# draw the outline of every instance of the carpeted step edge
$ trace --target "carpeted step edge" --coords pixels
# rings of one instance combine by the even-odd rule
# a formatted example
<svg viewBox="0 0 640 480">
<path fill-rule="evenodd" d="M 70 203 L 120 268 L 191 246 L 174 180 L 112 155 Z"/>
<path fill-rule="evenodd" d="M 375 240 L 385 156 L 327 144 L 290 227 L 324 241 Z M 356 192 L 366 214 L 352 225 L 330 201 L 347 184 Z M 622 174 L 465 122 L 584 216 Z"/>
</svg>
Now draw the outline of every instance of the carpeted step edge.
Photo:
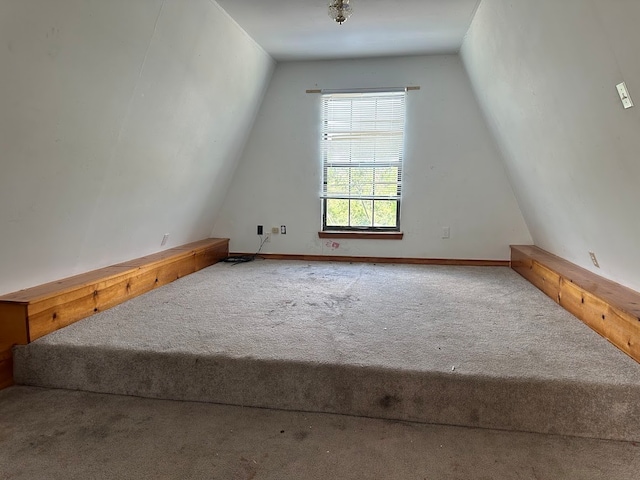
<svg viewBox="0 0 640 480">
<path fill-rule="evenodd" d="M 266 408 L 342 414 L 396 420 L 629 441 L 640 441 L 640 385 L 612 385 L 537 379 L 499 378 L 451 373 L 407 371 L 359 366 L 212 356 L 206 357 L 178 352 L 158 352 L 75 346 L 61 347 L 35 343 L 28 346 L 14 347 L 14 376 L 17 384 L 164 399 L 205 402 Z"/>
</svg>

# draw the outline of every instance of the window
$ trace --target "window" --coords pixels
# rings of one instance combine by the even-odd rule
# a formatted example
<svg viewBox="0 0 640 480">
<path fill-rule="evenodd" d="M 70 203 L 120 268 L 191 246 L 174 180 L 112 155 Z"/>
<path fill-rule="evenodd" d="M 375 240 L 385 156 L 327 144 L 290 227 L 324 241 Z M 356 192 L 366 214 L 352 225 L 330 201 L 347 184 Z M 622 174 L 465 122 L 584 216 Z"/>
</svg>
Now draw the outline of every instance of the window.
<svg viewBox="0 0 640 480">
<path fill-rule="evenodd" d="M 321 149 L 323 165 L 322 212 L 324 231 L 399 231 L 405 116 L 405 89 L 398 91 L 355 93 L 335 93 L 322 95 L 322 129 Z"/>
</svg>

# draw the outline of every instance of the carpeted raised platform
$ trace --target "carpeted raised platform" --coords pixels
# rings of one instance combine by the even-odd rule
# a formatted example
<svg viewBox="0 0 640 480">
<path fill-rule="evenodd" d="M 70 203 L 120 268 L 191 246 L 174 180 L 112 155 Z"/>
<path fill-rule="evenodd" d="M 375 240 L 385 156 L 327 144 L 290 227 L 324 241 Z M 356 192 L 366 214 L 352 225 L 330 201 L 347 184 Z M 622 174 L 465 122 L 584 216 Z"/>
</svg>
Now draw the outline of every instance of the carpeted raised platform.
<svg viewBox="0 0 640 480">
<path fill-rule="evenodd" d="M 640 440 L 640 367 L 508 268 L 449 267 L 260 261 L 236 266 L 218 264 L 14 350 L 14 371 L 16 383 L 150 397 L 354 415 L 466 426 L 626 440 Z"/>
</svg>

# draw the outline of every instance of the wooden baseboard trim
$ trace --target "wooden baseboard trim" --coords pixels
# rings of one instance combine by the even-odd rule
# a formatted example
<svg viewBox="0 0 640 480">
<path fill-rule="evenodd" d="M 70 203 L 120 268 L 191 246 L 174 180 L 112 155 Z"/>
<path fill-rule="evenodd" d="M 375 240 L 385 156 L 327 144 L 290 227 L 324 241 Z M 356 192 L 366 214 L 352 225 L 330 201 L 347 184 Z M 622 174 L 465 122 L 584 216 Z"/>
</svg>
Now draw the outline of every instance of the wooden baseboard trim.
<svg viewBox="0 0 640 480">
<path fill-rule="evenodd" d="M 640 362 L 640 293 L 604 278 L 534 246 L 519 246 L 511 246 L 512 268 L 564 308 L 635 360 Z"/>
<path fill-rule="evenodd" d="M 382 263 L 426 265 L 467 266 L 489 266 L 510 267 L 510 261 L 506 260 L 486 260 L 464 259 L 446 259 L 422 258 L 373 257 L 353 256 L 308 255 L 298 254 L 260 254 L 258 257 L 270 260 L 297 260 L 315 262 L 338 262 L 361 263 Z M 254 254 L 240 253 L 231 253 L 230 256 L 250 255 Z"/>
<path fill-rule="evenodd" d="M 12 293 L 0 297 L 0 342 L 9 346 L 27 344 L 47 334 L 154 289 L 167 284 L 201 269 L 216 263 L 228 255 L 229 239 L 207 239 L 173 248 L 154 254 L 42 285 Z M 0 386 L 3 377 L 0 372 Z"/>
</svg>

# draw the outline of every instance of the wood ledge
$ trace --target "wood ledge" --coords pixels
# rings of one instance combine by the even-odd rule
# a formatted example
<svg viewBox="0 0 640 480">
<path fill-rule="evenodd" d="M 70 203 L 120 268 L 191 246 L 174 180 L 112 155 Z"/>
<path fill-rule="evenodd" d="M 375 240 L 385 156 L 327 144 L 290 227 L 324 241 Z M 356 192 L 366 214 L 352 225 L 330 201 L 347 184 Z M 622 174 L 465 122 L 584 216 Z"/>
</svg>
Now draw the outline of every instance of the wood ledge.
<svg viewBox="0 0 640 480">
<path fill-rule="evenodd" d="M 154 289 L 213 264 L 228 256 L 229 239 L 206 239 L 150 255 L 67 278 L 0 296 L 0 389 L 12 384 L 11 349 L 13 345 L 27 344 L 47 334 Z"/>
<path fill-rule="evenodd" d="M 511 249 L 511 262 L 512 268 L 564 308 L 631 357 L 640 363 L 640 293 L 597 275 L 535 246 L 513 245 Z"/>
<path fill-rule="evenodd" d="M 0 344 L 0 390 L 1 390 L 10 386 L 13 385 L 13 366 L 12 355 L 11 351 L 12 345 L 8 344 Z"/>
</svg>

